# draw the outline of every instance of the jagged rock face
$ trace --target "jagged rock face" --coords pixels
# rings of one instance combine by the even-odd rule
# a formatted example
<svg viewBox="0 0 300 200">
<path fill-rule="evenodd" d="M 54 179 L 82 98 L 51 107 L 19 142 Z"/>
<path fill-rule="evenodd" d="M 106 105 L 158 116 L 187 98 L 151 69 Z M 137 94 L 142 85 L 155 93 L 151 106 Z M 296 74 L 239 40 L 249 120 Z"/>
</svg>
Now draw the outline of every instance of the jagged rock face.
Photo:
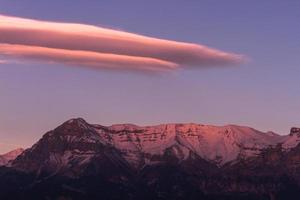
<svg viewBox="0 0 300 200">
<path fill-rule="evenodd" d="M 78 174 L 93 173 L 93 169 L 97 171 L 101 165 L 105 166 L 115 173 L 116 173 L 113 169 L 119 166 L 128 167 L 126 161 L 120 156 L 119 151 L 112 146 L 103 145 L 100 137 L 94 128 L 81 119 L 71 120 L 63 124 L 57 128 L 45 134 L 32 148 L 28 149 L 12 163 L 12 166 L 17 169 L 30 172 L 35 172 L 42 175 L 61 174 L 68 176 L 77 176 Z M 98 171 L 104 174 L 103 171 Z M 90 165 L 92 162 L 93 166 Z"/>
<path fill-rule="evenodd" d="M 300 194 L 300 150 L 298 133 L 285 136 L 281 136 L 271 132 L 263 133 L 251 128 L 231 125 L 222 127 L 193 124 L 169 124 L 143 127 L 130 124 L 124 124 L 108 126 L 94 125 L 89 124 L 82 119 L 72 119 L 44 135 L 33 147 L 28 149 L 13 161 L 10 169 L 27 174 L 32 174 L 33 181 L 23 192 L 31 197 L 31 192 L 41 196 L 36 199 L 41 199 L 48 195 L 59 194 L 68 194 L 71 199 L 208 199 L 281 199 L 288 194 Z M 2 177 L 0 168 L 0 184 L 9 177 L 6 172 Z M 49 192 L 49 186 L 54 188 Z"/>
<path fill-rule="evenodd" d="M 207 161 L 221 166 L 229 162 L 232 162 L 238 159 L 254 156 L 260 153 L 261 150 L 282 143 L 283 145 L 292 138 L 293 146 L 296 140 L 291 137 L 281 136 L 274 134 L 266 134 L 250 128 L 231 125 L 222 127 L 193 124 L 169 124 L 154 126 L 141 127 L 130 124 L 113 125 L 108 127 L 99 125 L 90 125 L 82 119 L 73 119 L 66 122 L 54 130 L 45 134 L 42 139 L 29 149 L 19 158 L 13 163 L 14 167 L 34 171 L 40 170 L 41 164 L 44 169 L 49 168 L 49 171 L 59 171 L 70 166 L 83 166 L 101 154 L 106 150 L 112 151 L 123 159 L 124 164 L 131 168 L 138 170 L 148 165 L 152 165 L 166 161 L 165 154 L 174 154 L 178 163 L 187 159 L 192 153 Z"/>
<path fill-rule="evenodd" d="M 259 150 L 278 143 L 284 140 L 285 138 L 278 136 L 271 136 L 249 128 L 245 127 L 229 126 L 221 127 L 191 124 L 165 124 L 167 125 L 162 125 L 147 127 L 139 127 L 132 125 L 117 125 L 109 127 L 106 129 L 101 128 L 97 130 L 103 141 L 114 146 L 122 151 L 125 158 L 134 165 L 139 166 L 156 161 L 153 158 L 163 155 L 166 149 L 173 147 L 174 151 L 178 153 L 178 157 L 182 160 L 186 159 L 191 152 L 195 153 L 207 161 L 211 161 L 221 165 L 234 160 L 239 156 L 249 156 L 254 155 L 259 152 Z M 138 159 L 143 158 L 143 160 Z"/>
</svg>

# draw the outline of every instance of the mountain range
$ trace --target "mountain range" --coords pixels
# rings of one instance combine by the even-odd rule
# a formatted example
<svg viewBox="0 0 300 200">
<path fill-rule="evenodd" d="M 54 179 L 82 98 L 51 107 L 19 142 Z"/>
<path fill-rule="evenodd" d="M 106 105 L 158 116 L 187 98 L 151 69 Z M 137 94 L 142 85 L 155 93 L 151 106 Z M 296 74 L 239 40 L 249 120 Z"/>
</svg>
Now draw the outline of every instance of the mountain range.
<svg viewBox="0 0 300 200">
<path fill-rule="evenodd" d="M 300 194 L 300 128 L 292 128 L 288 135 L 281 135 L 271 132 L 261 132 L 252 128 L 233 125 L 217 126 L 189 123 L 165 124 L 153 126 L 139 126 L 131 124 L 118 124 L 110 126 L 105 126 L 87 123 L 84 119 L 79 118 L 69 120 L 58 127 L 44 134 L 41 139 L 28 149 L 18 149 L 0 157 L 0 199 L 68 199 L 72 200 L 87 199 L 136 199 L 202 199 L 206 200 L 225 199 L 245 199 L 265 200 L 296 199 Z"/>
</svg>

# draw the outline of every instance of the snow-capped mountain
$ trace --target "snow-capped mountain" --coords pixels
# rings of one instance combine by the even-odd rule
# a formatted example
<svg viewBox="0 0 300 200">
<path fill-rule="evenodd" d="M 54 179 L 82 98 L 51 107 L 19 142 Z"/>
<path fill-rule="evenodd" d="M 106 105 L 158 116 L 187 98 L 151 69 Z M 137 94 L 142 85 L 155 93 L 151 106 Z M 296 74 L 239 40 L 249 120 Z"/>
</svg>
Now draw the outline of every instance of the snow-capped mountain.
<svg viewBox="0 0 300 200">
<path fill-rule="evenodd" d="M 185 124 L 165 124 L 153 126 L 139 126 L 131 124 L 120 124 L 109 126 L 90 124 L 79 118 L 69 120 L 53 130 L 48 132 L 35 144 L 31 148 L 27 149 L 6 167 L 0 169 L 0 186 L 5 192 L 0 198 L 5 198 L 11 194 L 26 194 L 29 199 L 41 199 L 51 196 L 72 199 L 208 199 L 266 199 L 281 199 L 281 195 L 300 194 L 300 129 L 292 128 L 289 135 L 282 136 L 272 132 L 265 133 L 248 127 L 232 125 L 222 126 L 215 126 L 189 123 Z M 10 188 L 22 188 L 20 193 Z M 20 199 L 25 197 L 21 195 Z"/>
<path fill-rule="evenodd" d="M 13 150 L 5 154 L 1 155 L 0 156 L 0 166 L 7 165 L 12 161 L 24 151 L 24 149 L 20 148 Z"/>
<path fill-rule="evenodd" d="M 113 150 L 128 167 L 135 169 L 140 169 L 148 165 L 156 164 L 164 161 L 163 155 L 167 152 L 173 153 L 179 161 L 187 160 L 192 154 L 194 154 L 211 163 L 221 166 L 225 164 L 250 157 L 254 157 L 260 154 L 262 150 L 280 145 L 287 151 L 296 146 L 300 141 L 300 136 L 294 131 L 291 135 L 282 136 L 272 133 L 264 133 L 248 127 L 232 125 L 222 126 L 216 126 L 196 124 L 191 123 L 187 124 L 165 124 L 153 126 L 139 126 L 131 124 L 120 124 L 109 126 L 95 125 L 89 124 L 81 118 L 69 120 L 54 130 L 49 132 L 31 148 L 26 150 L 13 164 L 16 167 L 26 165 L 22 168 L 36 170 L 42 166 L 49 168 L 52 167 L 59 171 L 69 166 L 79 166 L 84 165 L 94 159 L 106 149 Z"/>
</svg>

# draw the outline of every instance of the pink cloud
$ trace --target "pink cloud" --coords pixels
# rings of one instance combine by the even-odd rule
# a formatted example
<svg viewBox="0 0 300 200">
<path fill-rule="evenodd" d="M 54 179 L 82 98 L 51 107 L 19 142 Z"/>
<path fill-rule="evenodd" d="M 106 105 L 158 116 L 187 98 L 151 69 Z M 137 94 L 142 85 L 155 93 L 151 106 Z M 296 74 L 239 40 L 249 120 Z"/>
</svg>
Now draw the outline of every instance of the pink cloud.
<svg viewBox="0 0 300 200">
<path fill-rule="evenodd" d="M 48 61 L 61 62 L 65 64 L 87 66 L 96 65 L 98 68 L 106 66 L 105 68 L 126 68 L 146 70 L 175 69 L 188 66 L 203 67 L 213 65 L 219 65 L 236 64 L 243 61 L 243 56 L 225 52 L 207 47 L 202 45 L 154 38 L 131 33 L 82 24 L 49 22 L 19 18 L 0 15 L 0 44 L 20 45 L 14 49 L 11 45 L 1 49 L 9 49 L 9 55 L 13 57 L 14 53 L 13 50 L 19 49 L 17 55 L 18 57 L 31 58 L 31 59 L 38 58 L 41 60 L 45 59 Z M 48 48 L 43 50 L 44 54 L 38 54 L 37 47 Z M 77 58 L 71 62 L 69 58 L 73 56 Z M 8 55 L 2 50 L 0 54 Z M 51 53 L 47 57 L 46 53 Z M 64 49 L 65 52 L 59 51 Z M 95 57 L 98 58 L 96 63 Z M 104 56 L 108 56 L 106 60 Z M 113 55 L 116 59 L 112 59 Z M 107 60 L 110 60 L 109 64 Z"/>
<path fill-rule="evenodd" d="M 16 45 L 4 44 L 0 44 L 0 54 L 6 56 L 10 58 L 22 58 L 31 60 L 36 61 L 41 61 L 61 63 L 69 65 L 75 65 L 95 68 L 116 69 L 142 70 L 157 71 L 163 71 L 172 70 L 177 68 L 177 64 L 153 58 L 142 57 L 122 55 L 104 53 L 100 53 L 87 51 L 72 50 L 58 49 L 42 47 L 32 46 Z"/>
</svg>

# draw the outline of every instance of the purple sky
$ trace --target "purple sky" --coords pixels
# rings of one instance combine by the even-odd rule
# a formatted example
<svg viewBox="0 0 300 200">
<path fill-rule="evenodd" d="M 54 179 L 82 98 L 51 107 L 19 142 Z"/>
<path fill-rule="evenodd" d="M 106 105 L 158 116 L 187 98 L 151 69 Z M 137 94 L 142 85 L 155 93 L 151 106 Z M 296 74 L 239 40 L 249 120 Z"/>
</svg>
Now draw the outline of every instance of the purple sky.
<svg viewBox="0 0 300 200">
<path fill-rule="evenodd" d="M 24 0 L 20 1 L 0 1 L 0 14 L 51 21 L 84 23 L 137 33 L 153 37 L 203 44 L 222 50 L 246 55 L 251 59 L 248 63 L 238 66 L 233 66 L 183 70 L 174 73 L 155 76 L 129 72 L 115 72 L 68 67 L 62 65 L 38 64 L 0 64 L 0 153 L 21 146 L 30 146 L 46 132 L 71 117 L 84 117 L 88 122 L 106 125 L 129 122 L 144 125 L 172 122 L 190 122 L 221 125 L 226 124 L 237 124 L 251 126 L 263 131 L 270 130 L 283 134 L 287 134 L 291 126 L 300 126 L 300 55 L 299 25 L 300 17 L 300 1 L 263 1 L 259 0 L 245 1 L 176 1 L 172 0 L 158 1 L 99 1 L 63 1 L 59 0 L 45 1 Z"/>
</svg>

